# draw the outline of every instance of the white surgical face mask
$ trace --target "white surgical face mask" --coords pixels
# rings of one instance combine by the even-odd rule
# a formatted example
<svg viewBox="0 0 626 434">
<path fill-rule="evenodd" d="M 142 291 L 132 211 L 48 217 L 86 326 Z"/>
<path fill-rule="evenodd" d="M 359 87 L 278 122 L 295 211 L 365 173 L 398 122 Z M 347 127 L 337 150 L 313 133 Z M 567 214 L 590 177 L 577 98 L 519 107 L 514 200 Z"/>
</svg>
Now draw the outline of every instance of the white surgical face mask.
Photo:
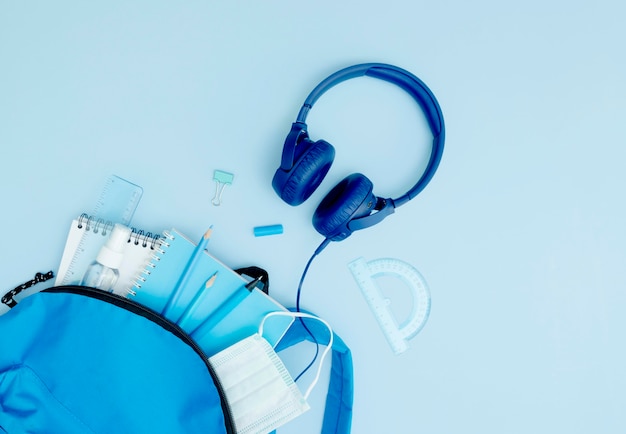
<svg viewBox="0 0 626 434">
<path fill-rule="evenodd" d="M 307 411 L 309 406 L 306 400 L 319 378 L 323 362 L 332 346 L 333 340 L 332 330 L 327 322 L 314 316 L 298 312 L 272 312 L 264 318 L 257 333 L 231 346 L 209 358 L 223 389 L 232 414 L 237 434 L 263 434 L 268 433 Z M 303 396 L 277 354 L 267 340 L 262 337 L 265 320 L 272 316 L 286 316 L 312 318 L 322 322 L 329 329 L 330 339 L 320 361 L 316 377 Z"/>
</svg>

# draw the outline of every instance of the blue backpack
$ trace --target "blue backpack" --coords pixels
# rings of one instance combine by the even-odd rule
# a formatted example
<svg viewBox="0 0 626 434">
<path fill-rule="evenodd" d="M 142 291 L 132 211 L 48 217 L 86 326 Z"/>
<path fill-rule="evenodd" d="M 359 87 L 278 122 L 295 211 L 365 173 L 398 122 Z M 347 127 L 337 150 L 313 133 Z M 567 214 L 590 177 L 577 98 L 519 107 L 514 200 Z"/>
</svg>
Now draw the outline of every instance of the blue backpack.
<svg viewBox="0 0 626 434">
<path fill-rule="evenodd" d="M 61 433 L 68 434 L 101 433 L 235 433 L 229 407 L 217 377 L 203 352 L 187 334 L 176 325 L 140 304 L 116 295 L 83 286 L 61 286 L 47 289 L 27 297 L 0 318 L 0 433 Z M 353 392 L 352 385 L 352 359 L 348 347 L 336 335 L 333 346 L 331 376 L 322 429 L 323 434 L 350 433 Z M 323 330 L 309 326 L 309 334 L 299 321 L 295 321 L 276 349 L 278 351 L 308 339 L 323 341 Z"/>
</svg>

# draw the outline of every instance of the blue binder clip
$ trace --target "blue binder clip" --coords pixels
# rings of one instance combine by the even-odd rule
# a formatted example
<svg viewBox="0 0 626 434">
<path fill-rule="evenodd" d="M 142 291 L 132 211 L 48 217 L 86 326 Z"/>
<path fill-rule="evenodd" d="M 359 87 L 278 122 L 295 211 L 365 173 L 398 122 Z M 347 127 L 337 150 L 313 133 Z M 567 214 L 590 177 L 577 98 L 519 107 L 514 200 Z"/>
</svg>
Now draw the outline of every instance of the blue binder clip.
<svg viewBox="0 0 626 434">
<path fill-rule="evenodd" d="M 219 170 L 215 170 L 213 178 L 216 183 L 216 192 L 215 196 L 212 201 L 213 206 L 220 206 L 221 204 L 223 191 L 226 185 L 231 185 L 235 176 L 231 173 Z"/>
</svg>

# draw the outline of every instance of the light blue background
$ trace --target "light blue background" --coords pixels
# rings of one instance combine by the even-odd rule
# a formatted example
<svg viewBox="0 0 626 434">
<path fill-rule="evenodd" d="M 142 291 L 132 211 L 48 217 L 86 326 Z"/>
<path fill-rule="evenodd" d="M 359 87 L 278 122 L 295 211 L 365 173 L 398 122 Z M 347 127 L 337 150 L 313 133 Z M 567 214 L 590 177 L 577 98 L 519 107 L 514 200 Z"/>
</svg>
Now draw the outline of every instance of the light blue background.
<svg viewBox="0 0 626 434">
<path fill-rule="evenodd" d="M 420 112 L 404 93 L 385 83 L 369 79 L 352 80 L 324 95 L 307 119 L 314 139 L 324 138 L 336 146 L 337 158 L 329 176 L 308 203 L 294 209 L 282 203 L 269 186 L 287 131 L 307 93 L 325 76 L 352 63 L 386 61 L 411 70 L 430 86 L 443 108 L 447 129 L 446 148 L 439 171 L 425 191 L 379 225 L 329 247 L 314 263 L 305 284 L 302 305 L 329 320 L 354 352 L 356 390 L 353 429 L 354 433 L 405 432 L 444 433 L 625 433 L 626 246 L 624 187 L 626 92 L 624 2 L 498 1 L 326 1 L 132 2 L 3 1 L 0 5 L 0 125 L 3 247 L 0 286 L 6 290 L 58 265 L 70 220 L 81 212 L 91 210 L 107 177 L 113 173 L 143 186 L 144 194 L 132 224 L 156 232 L 173 226 L 196 238 L 214 223 L 211 251 L 233 267 L 255 263 L 270 271 L 272 293 L 284 304 L 293 306 L 296 286 L 305 263 L 322 238 L 310 225 L 310 216 L 325 193 L 348 173 L 359 171 L 371 177 L 378 195 L 395 196 L 412 185 L 428 149 L 429 135 Z M 433 302 L 430 320 L 403 355 L 393 355 L 346 266 L 358 256 L 399 258 L 417 267 L 430 284 Z M 280 432 L 317 432 L 325 386 L 320 386 L 312 400 L 313 410 Z M 234 172 L 236 181 L 224 191 L 222 207 L 212 206 L 214 169 Z M 253 226 L 283 223 L 284 235 L 255 239 Z"/>
</svg>

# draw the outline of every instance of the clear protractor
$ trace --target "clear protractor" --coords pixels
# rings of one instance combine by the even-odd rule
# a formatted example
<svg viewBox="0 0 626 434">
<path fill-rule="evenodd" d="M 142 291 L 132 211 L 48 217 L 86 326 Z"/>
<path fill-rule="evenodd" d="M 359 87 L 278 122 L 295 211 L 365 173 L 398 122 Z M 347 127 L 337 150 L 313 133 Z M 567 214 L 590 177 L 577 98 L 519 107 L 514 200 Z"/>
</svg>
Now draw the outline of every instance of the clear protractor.
<svg viewBox="0 0 626 434">
<path fill-rule="evenodd" d="M 395 354 L 399 354 L 405 351 L 408 347 L 407 341 L 417 335 L 427 321 L 430 311 L 431 302 L 430 293 L 426 281 L 416 268 L 406 262 L 393 258 L 380 258 L 366 262 L 363 258 L 359 258 L 348 265 L 355 279 L 392 349 Z M 408 289 L 412 299 L 412 306 L 411 311 L 407 318 L 402 321 L 397 320 L 389 307 L 394 301 L 385 298 L 377 282 L 383 276 L 397 277 Z"/>
</svg>

